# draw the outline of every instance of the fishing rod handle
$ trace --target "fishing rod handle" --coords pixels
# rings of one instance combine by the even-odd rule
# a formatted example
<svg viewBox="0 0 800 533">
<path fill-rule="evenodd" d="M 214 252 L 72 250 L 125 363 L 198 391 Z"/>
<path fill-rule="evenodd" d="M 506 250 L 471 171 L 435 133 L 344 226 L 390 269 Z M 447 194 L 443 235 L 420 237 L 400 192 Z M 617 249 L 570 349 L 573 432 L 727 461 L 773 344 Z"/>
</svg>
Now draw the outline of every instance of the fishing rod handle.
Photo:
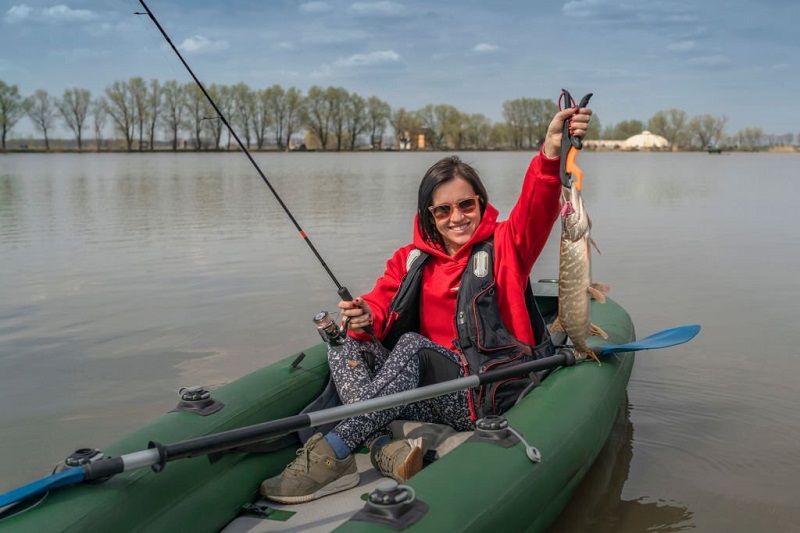
<svg viewBox="0 0 800 533">
<path fill-rule="evenodd" d="M 345 286 L 341 286 L 338 291 L 337 291 L 342 301 L 353 301 L 353 298 L 349 290 Z M 374 330 L 371 324 L 362 328 L 364 332 L 368 334 L 375 339 Z"/>
</svg>

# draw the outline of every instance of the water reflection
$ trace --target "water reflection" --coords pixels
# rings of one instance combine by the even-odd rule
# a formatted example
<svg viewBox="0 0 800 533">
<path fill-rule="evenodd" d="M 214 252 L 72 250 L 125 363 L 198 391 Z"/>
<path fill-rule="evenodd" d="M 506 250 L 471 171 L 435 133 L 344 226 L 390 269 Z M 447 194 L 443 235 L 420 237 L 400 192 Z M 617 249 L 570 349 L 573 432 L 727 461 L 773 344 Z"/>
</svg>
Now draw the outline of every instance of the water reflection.
<svg viewBox="0 0 800 533">
<path fill-rule="evenodd" d="M 79 447 L 101 446 L 174 406 L 177 389 L 189 385 L 216 385 L 319 341 L 309 319 L 321 309 L 334 309 L 338 298 L 334 285 L 247 160 L 239 154 L 7 154 L 0 157 L 0 283 L 0 492 L 44 474 L 43 466 Z M 560 523 L 562 528 L 628 531 L 695 526 L 706 531 L 794 531 L 800 520 L 800 451 L 800 417 L 797 405 L 796 294 L 800 294 L 800 234 L 795 223 L 800 197 L 800 154 L 741 154 L 722 157 L 697 154 L 583 154 L 581 160 L 594 237 L 603 253 L 592 257 L 594 278 L 611 284 L 613 297 L 629 311 L 640 333 L 649 334 L 676 325 L 701 322 L 704 332 L 692 343 L 638 357 L 629 386 L 635 436 L 626 415 Z M 406 154 L 256 154 L 258 162 L 338 279 L 355 294 L 369 290 L 394 249 L 410 242 L 417 187 L 425 169 L 446 154 L 421 152 Z M 460 153 L 481 172 L 493 202 L 504 219 L 515 201 L 530 153 Z M 559 260 L 557 228 L 534 268 L 533 278 L 554 278 Z"/>
<path fill-rule="evenodd" d="M 552 533 L 569 533 L 577 531 L 607 532 L 628 531 L 679 531 L 696 528 L 692 521 L 693 513 L 680 503 L 660 500 L 654 501 L 644 496 L 630 501 L 623 499 L 623 488 L 627 480 L 633 455 L 634 429 L 630 419 L 630 403 L 626 397 L 617 414 L 611 434 L 607 442 L 568 505 L 551 528 Z"/>
</svg>

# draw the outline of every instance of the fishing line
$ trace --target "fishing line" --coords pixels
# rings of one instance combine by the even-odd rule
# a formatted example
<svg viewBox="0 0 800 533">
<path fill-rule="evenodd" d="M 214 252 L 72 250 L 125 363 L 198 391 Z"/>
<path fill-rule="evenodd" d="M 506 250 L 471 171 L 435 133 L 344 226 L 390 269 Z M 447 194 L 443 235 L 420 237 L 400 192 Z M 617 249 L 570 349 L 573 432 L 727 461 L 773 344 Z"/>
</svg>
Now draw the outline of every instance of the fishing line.
<svg viewBox="0 0 800 533">
<path fill-rule="evenodd" d="M 256 170 L 290 220 L 336 286 L 338 294 L 342 300 L 349 301 L 353 299 L 348 289 L 341 285 L 316 248 L 264 173 L 216 103 L 200 81 L 161 25 L 144 0 L 139 0 L 140 5 L 145 9 L 145 13 L 135 11 L 135 15 L 147 15 L 151 20 L 177 56 L 216 113 L 219 120 L 223 123 L 234 140 Z"/>
</svg>

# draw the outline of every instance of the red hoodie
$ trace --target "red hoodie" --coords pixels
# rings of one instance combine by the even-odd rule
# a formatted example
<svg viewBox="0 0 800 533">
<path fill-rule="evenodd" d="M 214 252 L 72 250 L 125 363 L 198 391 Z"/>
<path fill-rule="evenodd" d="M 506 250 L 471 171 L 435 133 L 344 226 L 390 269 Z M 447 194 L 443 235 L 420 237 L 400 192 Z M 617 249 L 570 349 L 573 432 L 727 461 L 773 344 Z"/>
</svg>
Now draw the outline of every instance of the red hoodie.
<svg viewBox="0 0 800 533">
<path fill-rule="evenodd" d="M 531 162 L 525 176 L 520 195 L 507 220 L 497 223 L 498 211 L 491 204 L 487 205 L 478 227 L 466 245 L 460 248 L 454 256 L 450 256 L 441 248 L 425 240 L 415 218 L 413 243 L 399 248 L 387 262 L 386 269 L 372 291 L 362 296 L 373 312 L 375 335 L 382 340 L 388 327 L 397 317 L 387 316 L 389 305 L 406 273 L 406 260 L 412 249 L 417 248 L 431 255 L 424 265 L 420 309 L 421 324 L 419 333 L 437 343 L 455 351 L 453 340 L 457 338 L 455 315 L 457 291 L 474 244 L 494 236 L 495 254 L 495 279 L 501 316 L 509 331 L 519 340 L 534 346 L 534 337 L 524 298 L 524 290 L 534 263 L 545 244 L 559 213 L 560 197 L 559 159 L 550 159 L 539 153 Z"/>
</svg>

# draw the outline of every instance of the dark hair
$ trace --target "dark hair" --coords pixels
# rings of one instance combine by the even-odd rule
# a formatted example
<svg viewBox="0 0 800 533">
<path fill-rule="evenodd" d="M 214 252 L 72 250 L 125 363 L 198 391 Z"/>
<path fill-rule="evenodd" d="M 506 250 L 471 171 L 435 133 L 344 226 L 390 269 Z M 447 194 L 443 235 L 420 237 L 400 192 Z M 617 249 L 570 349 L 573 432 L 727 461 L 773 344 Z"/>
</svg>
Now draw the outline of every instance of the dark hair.
<svg viewBox="0 0 800 533">
<path fill-rule="evenodd" d="M 434 218 L 428 207 L 432 205 L 434 192 L 441 184 L 446 183 L 460 177 L 469 183 L 480 198 L 480 212 L 483 217 L 488 200 L 488 195 L 476 170 L 468 164 L 461 161 L 458 156 L 453 155 L 442 159 L 429 168 L 420 182 L 418 197 L 418 222 L 420 231 L 426 240 L 444 247 L 444 242 L 440 234 L 437 230 Z"/>
</svg>

